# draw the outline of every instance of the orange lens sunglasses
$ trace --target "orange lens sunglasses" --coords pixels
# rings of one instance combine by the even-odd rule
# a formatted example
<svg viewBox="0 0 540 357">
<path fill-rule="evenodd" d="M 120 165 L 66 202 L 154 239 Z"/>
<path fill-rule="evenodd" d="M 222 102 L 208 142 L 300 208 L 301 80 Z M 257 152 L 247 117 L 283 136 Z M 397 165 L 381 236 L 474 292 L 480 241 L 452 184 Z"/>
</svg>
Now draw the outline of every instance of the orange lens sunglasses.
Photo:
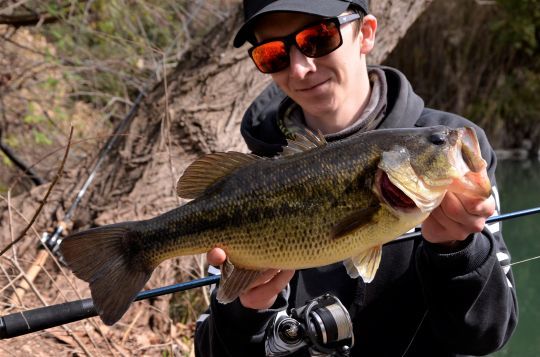
<svg viewBox="0 0 540 357">
<path fill-rule="evenodd" d="M 340 30 L 341 25 L 354 21 L 361 18 L 360 14 L 355 13 L 322 20 L 306 26 L 284 37 L 266 40 L 254 46 L 247 51 L 258 69 L 263 73 L 274 73 L 282 70 L 289 66 L 290 62 L 290 47 L 294 44 L 299 50 L 303 54 L 308 57 L 315 58 L 324 56 L 332 52 L 341 46 L 343 42 Z"/>
</svg>

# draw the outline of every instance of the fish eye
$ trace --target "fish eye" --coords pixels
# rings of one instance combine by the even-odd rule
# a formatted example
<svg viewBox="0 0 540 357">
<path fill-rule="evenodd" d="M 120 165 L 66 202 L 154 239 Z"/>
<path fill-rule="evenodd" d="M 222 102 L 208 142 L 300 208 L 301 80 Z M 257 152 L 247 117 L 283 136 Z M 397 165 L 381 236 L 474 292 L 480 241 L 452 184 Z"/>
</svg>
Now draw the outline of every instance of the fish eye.
<svg viewBox="0 0 540 357">
<path fill-rule="evenodd" d="M 431 135 L 429 139 L 431 143 L 435 144 L 436 145 L 442 145 L 446 143 L 447 141 L 447 136 L 441 133 L 435 133 Z"/>
</svg>

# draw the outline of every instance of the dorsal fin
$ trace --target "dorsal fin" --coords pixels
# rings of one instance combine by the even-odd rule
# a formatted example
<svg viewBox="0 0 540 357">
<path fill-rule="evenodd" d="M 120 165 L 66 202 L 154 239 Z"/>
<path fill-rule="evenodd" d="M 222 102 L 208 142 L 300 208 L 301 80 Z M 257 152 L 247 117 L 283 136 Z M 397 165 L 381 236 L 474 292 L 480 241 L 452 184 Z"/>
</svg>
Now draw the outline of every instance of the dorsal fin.
<svg viewBox="0 0 540 357">
<path fill-rule="evenodd" d="M 231 151 L 225 153 L 221 152 L 208 154 L 198 159 L 188 166 L 180 178 L 177 183 L 177 192 L 178 196 L 188 199 L 193 199 L 199 196 L 210 186 L 223 177 L 225 177 L 238 168 L 246 165 L 259 159 L 256 155 Z"/>
<path fill-rule="evenodd" d="M 312 131 L 306 129 L 301 133 L 295 133 L 295 139 L 293 140 L 287 139 L 287 146 L 283 147 L 283 152 L 282 150 L 281 156 L 287 156 L 311 150 L 318 147 L 322 147 L 326 146 L 327 142 L 324 136 L 319 129 L 315 135 Z"/>
</svg>

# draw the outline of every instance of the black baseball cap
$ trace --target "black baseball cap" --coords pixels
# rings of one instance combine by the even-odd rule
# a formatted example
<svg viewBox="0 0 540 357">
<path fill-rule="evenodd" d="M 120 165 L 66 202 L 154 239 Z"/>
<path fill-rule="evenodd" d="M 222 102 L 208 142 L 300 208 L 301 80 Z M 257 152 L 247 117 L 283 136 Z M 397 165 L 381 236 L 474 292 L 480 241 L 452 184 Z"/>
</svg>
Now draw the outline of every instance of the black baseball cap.
<svg viewBox="0 0 540 357">
<path fill-rule="evenodd" d="M 335 17 L 346 11 L 350 5 L 357 5 L 366 15 L 368 12 L 368 7 L 367 0 L 243 0 L 244 14 L 244 23 L 237 33 L 233 43 L 235 47 L 240 47 L 247 41 L 252 38 L 252 27 L 256 19 L 262 15 L 273 12 L 295 12 L 302 13 L 324 17 Z"/>
</svg>

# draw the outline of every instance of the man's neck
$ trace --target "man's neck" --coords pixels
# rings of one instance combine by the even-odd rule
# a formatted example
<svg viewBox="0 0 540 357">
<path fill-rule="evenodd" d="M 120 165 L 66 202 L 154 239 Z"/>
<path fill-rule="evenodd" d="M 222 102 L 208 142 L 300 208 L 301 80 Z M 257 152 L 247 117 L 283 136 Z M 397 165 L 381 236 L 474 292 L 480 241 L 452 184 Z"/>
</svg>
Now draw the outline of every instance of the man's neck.
<svg viewBox="0 0 540 357">
<path fill-rule="evenodd" d="M 319 130 L 324 134 L 330 134 L 339 132 L 353 125 L 361 116 L 369 102 L 371 94 L 371 90 L 369 80 L 366 73 L 366 76 L 359 81 L 357 88 L 350 91 L 351 95 L 346 103 L 335 110 L 331 112 L 317 113 L 309 113 L 303 110 L 305 120 L 308 127 L 313 130 Z"/>
</svg>

